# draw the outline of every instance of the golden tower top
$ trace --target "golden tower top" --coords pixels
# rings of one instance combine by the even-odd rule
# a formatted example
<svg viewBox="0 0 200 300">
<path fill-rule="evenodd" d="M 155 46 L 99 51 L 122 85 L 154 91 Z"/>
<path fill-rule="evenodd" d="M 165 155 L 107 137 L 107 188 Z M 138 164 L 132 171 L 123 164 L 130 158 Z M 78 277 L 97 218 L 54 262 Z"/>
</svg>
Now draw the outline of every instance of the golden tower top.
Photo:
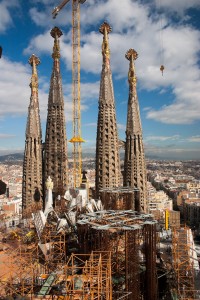
<svg viewBox="0 0 200 300">
<path fill-rule="evenodd" d="M 40 61 L 38 57 L 36 57 L 33 53 L 32 55 L 29 59 L 29 63 L 32 67 L 32 74 L 30 86 L 32 90 L 32 93 L 37 92 L 38 86 L 38 79 L 37 70 L 36 66 L 40 64 Z"/>
<path fill-rule="evenodd" d="M 137 81 L 135 74 L 135 68 L 134 61 L 138 58 L 138 54 L 134 49 L 130 49 L 126 52 L 125 56 L 130 62 L 128 74 L 128 79 L 130 86 L 135 86 Z"/>
<path fill-rule="evenodd" d="M 60 50 L 59 41 L 59 37 L 62 36 L 63 33 L 62 32 L 58 27 L 54 27 L 51 31 L 50 33 L 51 35 L 54 39 L 54 44 L 52 56 L 53 59 L 59 59 L 60 57 Z"/>
<path fill-rule="evenodd" d="M 105 22 L 100 26 L 99 31 L 99 32 L 103 34 L 102 52 L 102 53 L 104 60 L 104 62 L 108 62 L 109 63 L 110 56 L 110 52 L 108 39 L 108 35 L 112 30 L 111 26 L 106 22 Z"/>
</svg>

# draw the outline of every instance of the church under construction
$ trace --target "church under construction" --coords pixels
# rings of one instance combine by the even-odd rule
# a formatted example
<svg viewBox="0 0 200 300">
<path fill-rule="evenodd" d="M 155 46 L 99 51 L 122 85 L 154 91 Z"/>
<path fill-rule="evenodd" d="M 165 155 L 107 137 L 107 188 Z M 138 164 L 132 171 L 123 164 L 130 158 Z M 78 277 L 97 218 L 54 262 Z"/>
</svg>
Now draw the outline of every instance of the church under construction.
<svg viewBox="0 0 200 300">
<path fill-rule="evenodd" d="M 109 36 L 112 30 L 108 22 L 103 22 L 98 31 L 103 35 L 102 50 L 102 65 L 99 95 L 96 146 L 96 159 L 95 192 L 91 195 L 85 175 L 78 186 L 69 184 L 66 127 L 60 65 L 60 50 L 59 41 L 63 32 L 55 26 L 50 33 L 54 41 L 52 57 L 53 65 L 49 92 L 45 142 L 42 141 L 39 106 L 37 68 L 41 60 L 33 54 L 29 61 L 32 68 L 30 105 L 28 111 L 23 169 L 23 186 L 22 211 L 24 231 L 19 232 L 14 247 L 9 249 L 4 273 L 0 280 L 0 295 L 26 299 L 113 300 L 199 299 L 194 280 L 194 268 L 195 258 L 191 251 L 192 245 L 191 231 L 187 228 L 173 227 L 171 247 L 160 239 L 161 226 L 149 212 L 147 198 L 147 176 L 139 104 L 137 95 L 136 60 L 139 54 L 133 49 L 127 50 L 125 57 L 130 64 L 127 68 L 129 89 L 129 95 L 127 101 L 127 120 L 124 145 L 125 153 L 123 166 L 125 170 L 121 170 L 114 92 L 112 78 Z M 81 143 L 80 137 L 74 142 Z"/>
</svg>

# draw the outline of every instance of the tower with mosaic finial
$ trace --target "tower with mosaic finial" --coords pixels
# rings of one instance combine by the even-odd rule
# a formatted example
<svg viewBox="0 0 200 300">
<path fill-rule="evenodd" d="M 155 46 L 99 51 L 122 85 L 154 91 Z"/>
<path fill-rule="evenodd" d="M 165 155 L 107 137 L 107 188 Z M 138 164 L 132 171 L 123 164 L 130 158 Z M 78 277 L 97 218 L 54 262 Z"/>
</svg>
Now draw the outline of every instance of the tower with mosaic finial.
<svg viewBox="0 0 200 300">
<path fill-rule="evenodd" d="M 31 206 L 30 205 L 38 204 L 38 203 L 42 204 L 42 135 L 40 117 L 39 109 L 38 88 L 38 80 L 37 67 L 40 63 L 40 59 L 33 54 L 29 59 L 29 63 L 32 67 L 32 73 L 30 86 L 31 90 L 30 104 L 29 104 L 27 121 L 26 128 L 26 135 L 23 165 L 22 193 L 22 213 Z"/>
<path fill-rule="evenodd" d="M 62 81 L 60 69 L 60 50 L 59 39 L 62 35 L 62 31 L 58 27 L 54 27 L 50 33 L 54 40 L 53 53 L 52 52 L 53 64 L 53 68 L 50 82 L 50 86 L 48 102 L 48 109 L 46 127 L 46 131 L 44 151 L 44 181 L 45 183 L 49 176 L 52 178 L 53 184 L 53 193 L 54 199 L 59 195 L 64 195 L 66 189 L 68 185 L 68 165 L 67 148 L 66 131 L 66 127 L 64 105 L 64 100 L 62 86 Z"/>
<path fill-rule="evenodd" d="M 142 129 L 140 115 L 139 104 L 137 94 L 137 88 L 136 90 L 137 81 L 135 67 L 135 61 L 138 56 L 137 52 L 133 49 L 129 49 L 125 56 L 129 63 L 128 79 L 129 87 L 128 109 L 127 116 L 126 132 L 125 151 L 124 170 L 124 174 L 123 183 L 125 187 L 130 187 L 134 188 L 139 191 L 139 196 L 137 200 L 136 207 L 136 211 L 142 211 L 147 212 L 148 208 L 147 201 L 147 186 L 146 167 L 144 149 L 142 133 Z"/>
<path fill-rule="evenodd" d="M 120 183 L 121 176 L 120 165 L 118 141 L 118 135 L 116 117 L 115 102 L 113 89 L 112 74 L 110 64 L 110 54 L 109 41 L 108 36 L 112 29 L 110 25 L 106 21 L 100 26 L 99 30 L 103 35 L 102 51 L 102 55 L 103 59 L 101 76 L 100 85 L 99 102 L 98 113 L 97 132 L 96 143 L 96 175 L 95 179 L 96 189 L 96 197 L 99 198 L 99 190 L 103 188 L 107 188 L 118 187 Z"/>
</svg>

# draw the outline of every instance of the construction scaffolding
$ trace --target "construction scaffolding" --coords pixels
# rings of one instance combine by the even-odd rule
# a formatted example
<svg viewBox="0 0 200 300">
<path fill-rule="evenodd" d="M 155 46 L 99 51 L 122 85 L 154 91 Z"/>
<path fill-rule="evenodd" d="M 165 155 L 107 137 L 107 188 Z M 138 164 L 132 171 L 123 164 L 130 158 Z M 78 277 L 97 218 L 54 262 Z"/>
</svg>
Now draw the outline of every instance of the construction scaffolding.
<svg viewBox="0 0 200 300">
<path fill-rule="evenodd" d="M 38 263 L 38 249 L 36 245 L 28 246 L 20 242 L 14 245 L 17 248 L 13 248 L 7 249 L 6 254 L 3 261 L 1 261 L 1 269 L 0 286 L 1 296 L 23 296 L 28 295 L 32 296 L 37 285 L 35 280 L 38 275 L 41 271 L 41 269 Z"/>
<path fill-rule="evenodd" d="M 52 268 L 52 263 L 49 268 L 49 260 L 41 264 L 40 249 L 33 244 L 30 248 L 19 242 L 17 249 L 12 248 L 7 253 L 6 259 L 1 267 L 4 271 L 0 278 L 0 296 L 9 296 L 13 297 L 22 296 L 28 296 L 29 299 L 44 299 L 87 300 L 112 300 L 111 260 L 111 253 L 106 251 L 104 252 L 93 252 L 87 255 L 76 254 L 72 254 L 67 263 L 59 267 L 58 264 Z"/>
<path fill-rule="evenodd" d="M 36 233 L 32 242 L 26 242 L 25 235 L 16 235 L 14 240 L 7 240 L 8 248 L 1 255 L 1 265 L 0 288 L 0 296 L 10 296 L 14 297 L 19 296 L 27 296 L 31 299 L 37 299 L 35 296 L 54 295 L 54 290 L 52 289 L 57 279 L 57 274 L 63 273 L 63 267 L 66 263 L 66 248 L 65 233 L 57 233 L 53 225 L 48 224 L 44 229 L 42 234 L 37 240 Z M 2 255 L 4 256 L 2 260 Z"/>
<path fill-rule="evenodd" d="M 68 300 L 74 299 L 78 300 L 85 299 L 92 300 L 96 299 L 107 300 L 112 300 L 112 293 L 111 270 L 111 252 L 93 252 L 89 255 L 76 254 L 72 254 L 67 264 L 64 268 L 64 273 L 66 277 L 66 295 L 65 299 Z"/>
<path fill-rule="evenodd" d="M 172 236 L 172 248 L 173 262 L 173 266 L 175 274 L 176 282 L 176 288 L 178 295 L 179 299 L 189 300 L 190 299 L 198 299 L 196 294 L 194 280 L 194 262 L 195 258 L 193 252 L 194 252 L 193 247 L 193 240 L 190 238 L 191 232 L 190 228 L 184 227 L 186 228 L 174 229 Z"/>
<path fill-rule="evenodd" d="M 151 215 L 140 214 L 134 211 L 103 211 L 94 213 L 82 215 L 77 222 L 79 241 L 82 253 L 89 253 L 92 251 L 103 251 L 107 250 L 112 252 L 112 272 L 113 290 L 123 292 L 130 293 L 127 299 L 132 300 L 146 299 L 151 300 L 157 299 L 157 287 L 156 264 L 156 221 L 153 220 Z M 113 299 L 118 299 L 115 295 L 113 292 Z"/>
<path fill-rule="evenodd" d="M 55 229 L 54 226 L 48 225 L 45 228 L 43 233 L 41 237 L 41 241 L 38 244 L 43 253 L 43 256 L 42 263 L 45 263 L 46 268 L 48 272 L 49 273 L 54 272 L 54 271 L 62 268 L 63 264 L 67 263 L 66 262 L 66 247 L 65 232 L 58 233 Z"/>
</svg>

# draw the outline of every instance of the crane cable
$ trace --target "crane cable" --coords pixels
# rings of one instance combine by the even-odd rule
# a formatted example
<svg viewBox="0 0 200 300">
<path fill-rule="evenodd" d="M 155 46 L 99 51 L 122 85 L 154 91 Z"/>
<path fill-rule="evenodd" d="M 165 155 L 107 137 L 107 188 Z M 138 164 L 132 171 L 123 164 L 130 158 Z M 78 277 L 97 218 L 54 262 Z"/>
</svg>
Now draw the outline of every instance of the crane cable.
<svg viewBox="0 0 200 300">
<path fill-rule="evenodd" d="M 163 77 L 163 72 L 165 68 L 164 65 L 164 51 L 163 34 L 163 17 L 161 11 L 161 0 L 158 0 L 158 3 L 160 15 L 159 22 L 160 28 L 159 32 L 160 44 L 160 70 L 162 74 Z"/>
</svg>

